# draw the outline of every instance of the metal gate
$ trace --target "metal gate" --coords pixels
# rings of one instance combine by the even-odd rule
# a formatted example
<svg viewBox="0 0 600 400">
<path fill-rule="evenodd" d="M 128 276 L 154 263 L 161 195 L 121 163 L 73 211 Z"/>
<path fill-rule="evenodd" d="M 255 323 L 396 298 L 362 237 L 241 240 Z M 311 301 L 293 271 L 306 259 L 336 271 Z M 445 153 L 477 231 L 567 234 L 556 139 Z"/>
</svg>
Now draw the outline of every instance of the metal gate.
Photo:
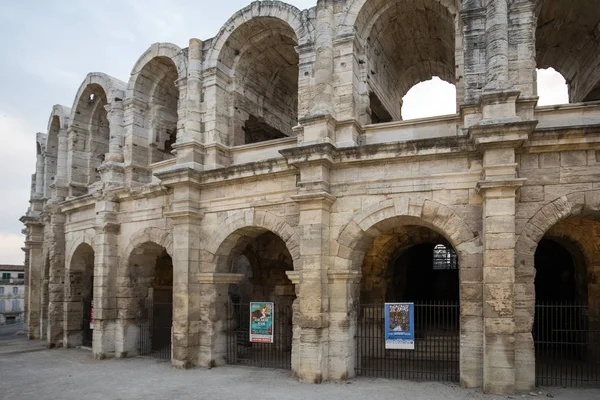
<svg viewBox="0 0 600 400">
<path fill-rule="evenodd" d="M 459 331 L 460 311 L 458 302 L 428 301 L 415 302 L 414 310 L 415 350 L 399 350 L 385 349 L 385 310 L 383 304 L 367 305 L 360 305 L 358 312 L 356 343 L 357 347 L 356 372 L 357 376 L 377 377 L 397 379 L 458 382 L 460 378 L 459 365 Z"/>
<path fill-rule="evenodd" d="M 92 316 L 92 300 L 83 300 L 83 315 L 82 338 L 82 346 L 92 347 L 93 341 L 93 337 Z"/>
<path fill-rule="evenodd" d="M 279 306 L 275 303 L 273 326 L 274 343 L 250 343 L 250 307 L 249 303 L 227 305 L 229 329 L 227 333 L 227 363 L 232 364 L 240 364 L 249 366 L 284 369 L 291 369 L 292 333 L 292 306 Z"/>
<path fill-rule="evenodd" d="M 570 302 L 538 302 L 535 307 L 535 314 L 533 330 L 533 337 L 535 346 L 536 368 L 536 385 L 541 386 L 569 386 L 600 387 L 600 326 L 591 327 L 587 305 Z"/>
<path fill-rule="evenodd" d="M 164 360 L 171 360 L 171 354 L 172 316 L 173 312 L 172 299 L 172 291 L 165 290 L 161 291 L 155 290 L 152 306 L 148 308 L 147 318 L 143 318 L 139 326 L 139 354 L 143 356 L 149 356 Z"/>
</svg>

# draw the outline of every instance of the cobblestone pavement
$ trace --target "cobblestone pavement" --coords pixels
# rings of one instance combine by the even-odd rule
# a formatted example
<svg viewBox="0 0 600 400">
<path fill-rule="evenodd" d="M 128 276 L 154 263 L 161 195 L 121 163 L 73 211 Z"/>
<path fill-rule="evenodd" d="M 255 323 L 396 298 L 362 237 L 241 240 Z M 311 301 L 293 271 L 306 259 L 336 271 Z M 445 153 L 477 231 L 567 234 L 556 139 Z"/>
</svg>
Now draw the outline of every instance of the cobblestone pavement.
<svg viewBox="0 0 600 400">
<path fill-rule="evenodd" d="M 508 397 L 487 396 L 476 390 L 465 390 L 453 384 L 398 381 L 379 379 L 358 379 L 345 383 L 327 383 L 319 385 L 300 384 L 290 377 L 289 371 L 270 370 L 232 366 L 211 369 L 175 370 L 168 363 L 142 358 L 103 360 L 94 360 L 89 351 L 74 349 L 55 349 L 42 351 L 0 355 L 0 376 L 3 383 L 0 392 L 0 399 L 65 399 L 89 400 L 102 399 L 225 399 L 277 400 L 300 399 L 336 399 L 353 400 L 373 398 L 379 400 L 484 399 L 535 398 L 527 394 Z M 600 390 L 584 390 L 550 389 L 553 398 L 580 400 L 600 399 Z M 548 390 L 544 390 L 537 398 L 547 397 Z"/>
</svg>

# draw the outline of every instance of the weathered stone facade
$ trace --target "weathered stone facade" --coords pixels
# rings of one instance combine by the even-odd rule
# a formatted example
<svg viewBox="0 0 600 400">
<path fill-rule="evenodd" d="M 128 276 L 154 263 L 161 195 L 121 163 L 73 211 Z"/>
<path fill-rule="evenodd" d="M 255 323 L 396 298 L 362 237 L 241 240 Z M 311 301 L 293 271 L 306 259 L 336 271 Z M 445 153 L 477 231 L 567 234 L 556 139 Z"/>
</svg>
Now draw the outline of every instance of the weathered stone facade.
<svg viewBox="0 0 600 400">
<path fill-rule="evenodd" d="M 38 135 L 38 159 L 29 212 L 21 219 L 27 226 L 29 338 L 45 338 L 50 346 L 81 345 L 83 298 L 94 298 L 93 352 L 98 358 L 134 356 L 139 351 L 138 337 L 144 306 L 166 284 L 172 292 L 172 365 L 210 367 L 225 363 L 226 304 L 232 297 L 293 303 L 292 370 L 301 382 L 348 379 L 355 375 L 357 305 L 361 298 L 386 301 L 390 278 L 384 272 L 404 250 L 421 243 L 440 244 L 453 248 L 459 263 L 460 337 L 460 382 L 466 387 L 483 387 L 486 392 L 503 394 L 535 386 L 535 359 L 533 342 L 535 255 L 537 244 L 546 236 L 574 243 L 583 255 L 591 320 L 600 323 L 600 225 L 594 220 L 600 211 L 600 102 L 600 38 L 598 1 L 493 0 L 319 0 L 316 7 L 302 11 L 278 1 L 255 2 L 232 16 L 212 40 L 191 39 L 187 49 L 166 43 L 153 44 L 138 60 L 127 83 L 100 73 L 89 73 L 70 108 L 57 105 L 52 110 L 47 133 Z M 436 75 L 457 86 L 457 115 L 401 122 L 402 98 L 413 85 Z M 536 107 L 536 67 L 555 67 L 569 80 L 573 105 Z"/>
</svg>

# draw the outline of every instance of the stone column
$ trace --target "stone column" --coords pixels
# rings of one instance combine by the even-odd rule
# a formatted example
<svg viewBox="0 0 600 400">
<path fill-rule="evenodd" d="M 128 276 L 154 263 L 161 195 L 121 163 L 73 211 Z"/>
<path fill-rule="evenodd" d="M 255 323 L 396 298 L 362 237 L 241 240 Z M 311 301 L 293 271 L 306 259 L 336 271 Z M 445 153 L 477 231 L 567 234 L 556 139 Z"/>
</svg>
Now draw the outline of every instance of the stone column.
<svg viewBox="0 0 600 400">
<path fill-rule="evenodd" d="M 486 28 L 485 32 L 486 52 L 486 90 L 500 90 L 509 88 L 509 63 L 508 59 L 509 55 L 508 48 L 508 0 L 486 0 Z"/>
<path fill-rule="evenodd" d="M 299 122 L 303 127 L 302 142 L 307 144 L 322 143 L 335 143 L 335 135 L 336 123 L 334 116 L 333 96 L 334 92 L 333 80 L 334 63 L 333 40 L 335 29 L 334 2 L 330 0 L 317 2 L 317 24 L 315 44 L 315 66 L 313 90 L 314 100 L 310 114 L 299 118 Z"/>
<path fill-rule="evenodd" d="M 200 191 L 194 187 L 183 185 L 174 188 L 174 210 L 165 214 L 173 223 L 173 316 L 172 339 L 172 366 L 179 368 L 187 368 L 198 364 L 198 359 L 200 339 L 200 287 L 198 279 L 198 272 L 200 268 L 200 226 L 203 214 L 189 206 L 193 203 L 197 204 Z"/>
<path fill-rule="evenodd" d="M 356 326 L 360 286 L 360 273 L 355 271 L 340 271 L 330 270 L 328 274 L 330 307 L 329 314 L 329 379 L 336 381 L 349 379 L 355 376 L 356 358 Z"/>
<path fill-rule="evenodd" d="M 93 312 L 94 324 L 92 349 L 94 357 L 101 359 L 115 355 L 116 351 L 117 319 L 117 308 L 116 277 L 119 265 L 118 248 L 118 238 L 120 227 L 117 221 L 117 215 L 119 211 L 119 203 L 113 200 L 102 199 L 96 202 L 96 226 L 94 271 L 93 304 Z"/>
<path fill-rule="evenodd" d="M 60 208 L 56 203 L 52 203 L 45 206 L 50 216 L 48 240 L 47 241 L 49 261 L 48 292 L 48 313 L 47 344 L 51 348 L 59 345 L 63 338 L 63 310 L 65 275 L 65 240 L 64 225 L 66 221 L 65 215 L 60 212 Z"/>
<path fill-rule="evenodd" d="M 299 203 L 300 217 L 299 227 L 300 237 L 300 259 L 299 282 L 297 286 L 299 314 L 295 321 L 300 334 L 299 343 L 300 348 L 294 351 L 296 358 L 292 368 L 294 374 L 302 382 L 319 383 L 329 378 L 328 366 L 329 356 L 328 352 L 329 322 L 328 314 L 329 302 L 327 272 L 330 262 L 330 242 L 329 233 L 331 204 L 335 201 L 333 196 L 323 193 L 302 193 L 292 198 Z"/>
<path fill-rule="evenodd" d="M 330 240 L 330 217 L 331 205 L 337 200 L 330 193 L 330 178 L 329 173 L 332 163 L 334 145 L 327 143 L 314 147 L 299 147 L 282 151 L 282 155 L 286 158 L 287 162 L 300 170 L 300 179 L 298 183 L 298 193 L 291 198 L 299 204 L 300 217 L 298 229 L 300 238 L 300 256 L 299 267 L 294 270 L 299 276 L 288 275 L 297 281 L 296 288 L 298 313 L 295 319 L 294 338 L 295 349 L 292 370 L 299 380 L 303 382 L 318 383 L 329 378 L 328 330 L 329 326 L 329 315 L 328 270 L 331 263 Z"/>
<path fill-rule="evenodd" d="M 29 263 L 28 267 L 27 286 L 28 295 L 27 314 L 27 333 L 29 339 L 41 339 L 40 325 L 41 311 L 41 299 L 43 263 L 43 227 L 38 217 L 32 216 L 27 216 L 20 219 L 27 227 L 28 232 L 25 244 L 28 251 L 28 259 Z"/>
<path fill-rule="evenodd" d="M 123 130 L 124 114 L 124 110 L 123 101 L 119 99 L 114 99 L 104 106 L 107 112 L 107 116 L 109 123 L 109 129 L 110 133 L 109 142 L 109 151 L 105 156 L 105 160 L 99 168 L 102 175 L 102 181 L 110 186 L 119 187 L 124 183 L 124 158 L 123 154 L 124 140 Z"/>
<path fill-rule="evenodd" d="M 68 119 L 67 117 L 67 122 L 63 124 L 60 128 L 58 136 L 58 153 L 56 169 L 56 178 L 52 186 L 52 198 L 59 198 L 63 200 L 68 196 L 68 166 L 67 162 L 68 154 L 68 137 L 67 133 Z"/>
<path fill-rule="evenodd" d="M 516 105 L 519 92 L 507 92 L 488 93 L 481 96 L 482 118 L 479 124 L 470 128 L 470 133 L 475 143 L 483 154 L 483 178 L 476 186 L 483 199 L 483 306 L 484 322 L 483 353 L 483 370 L 484 392 L 494 394 L 506 394 L 514 392 L 520 379 L 530 379 L 522 371 L 517 374 L 517 365 L 525 362 L 518 357 L 530 357 L 529 349 L 521 348 L 526 342 L 516 334 L 516 322 L 514 298 L 515 282 L 515 245 L 516 239 L 515 228 L 516 190 L 524 183 L 524 179 L 518 179 L 515 149 L 522 145 L 536 125 L 537 121 L 523 121 L 516 115 Z"/>
<path fill-rule="evenodd" d="M 199 286 L 200 298 L 198 310 L 200 315 L 195 321 L 200 330 L 200 337 L 198 353 L 198 366 L 209 368 L 226 364 L 228 335 L 235 334 L 230 325 L 232 321 L 228 320 L 231 315 L 229 293 L 230 285 L 237 284 L 244 278 L 244 274 L 222 273 L 211 273 L 199 273 Z"/>
<path fill-rule="evenodd" d="M 205 152 L 203 144 L 205 142 L 204 133 L 204 125 L 202 121 L 202 104 L 204 100 L 202 89 L 202 48 L 203 44 L 201 40 L 192 38 L 189 43 L 188 60 L 188 76 L 180 78 L 177 82 L 179 90 L 178 115 L 179 125 L 178 123 L 177 143 L 172 146 L 176 150 L 177 164 L 186 164 L 195 169 L 202 170 L 204 162 Z"/>
</svg>

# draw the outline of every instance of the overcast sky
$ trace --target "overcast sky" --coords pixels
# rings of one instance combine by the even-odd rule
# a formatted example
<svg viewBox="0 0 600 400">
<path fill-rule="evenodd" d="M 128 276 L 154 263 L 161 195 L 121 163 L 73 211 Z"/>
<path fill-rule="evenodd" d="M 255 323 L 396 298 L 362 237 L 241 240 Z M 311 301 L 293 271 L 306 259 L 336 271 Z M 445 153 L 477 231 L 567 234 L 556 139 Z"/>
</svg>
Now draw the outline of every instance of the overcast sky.
<svg viewBox="0 0 600 400">
<path fill-rule="evenodd" d="M 46 132 L 48 119 L 53 103 L 71 107 L 77 90 L 89 71 L 103 72 L 127 82 L 132 67 L 145 50 L 154 42 L 172 42 L 183 48 L 187 46 L 190 37 L 205 39 L 213 37 L 233 13 L 248 4 L 250 0 L 222 0 L 215 2 L 203 0 L 106 0 L 99 2 L 68 0 L 0 0 L 0 129 L 0 134 L 3 139 L 0 149 L 0 164 L 2 191 L 0 198 L 0 263 L 22 263 L 24 258 L 21 250 L 24 238 L 20 230 L 24 227 L 18 220 L 28 208 L 30 178 L 35 169 L 35 132 Z M 424 82 L 410 91 L 405 99 L 403 113 L 406 118 L 453 113 L 455 108 L 453 86 L 440 81 Z M 548 103 L 563 103 L 565 94 L 564 82 L 549 75 L 541 85 L 550 92 L 544 95 Z M 304 9 L 316 5 L 316 0 L 289 0 L 298 8 Z"/>
</svg>

